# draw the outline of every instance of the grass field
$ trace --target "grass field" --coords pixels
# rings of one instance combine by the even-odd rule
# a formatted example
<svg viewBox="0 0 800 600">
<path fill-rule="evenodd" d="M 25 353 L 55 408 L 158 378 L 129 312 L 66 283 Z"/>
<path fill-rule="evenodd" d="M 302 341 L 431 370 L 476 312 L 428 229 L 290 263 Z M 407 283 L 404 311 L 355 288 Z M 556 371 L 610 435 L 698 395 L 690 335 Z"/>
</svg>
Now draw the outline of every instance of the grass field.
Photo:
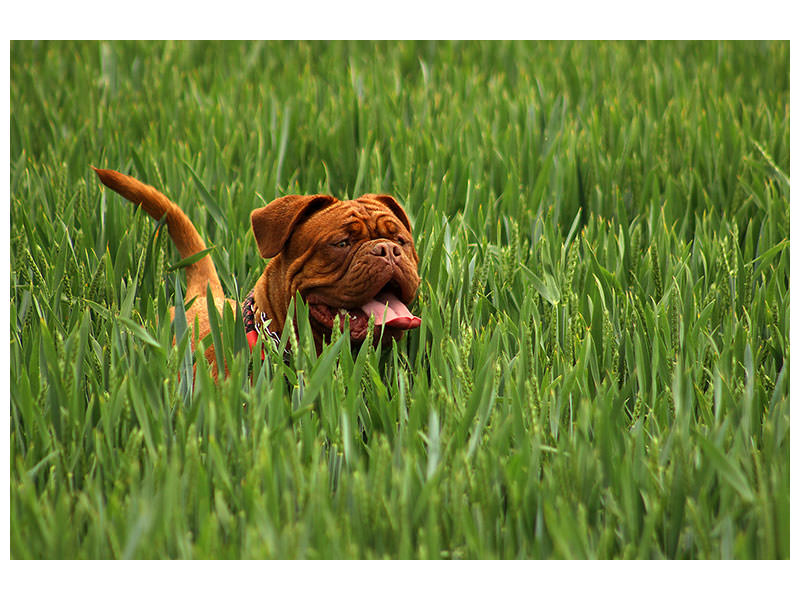
<svg viewBox="0 0 800 600">
<path fill-rule="evenodd" d="M 15 558 L 789 558 L 789 43 L 11 43 L 10 144 L 10 461 L 11 556 Z M 206 369 L 198 368 L 193 395 L 178 379 L 188 343 L 182 335 L 175 347 L 168 310 L 181 300 L 177 253 L 153 221 L 98 184 L 88 164 L 128 172 L 158 187 L 187 211 L 209 244 L 227 294 L 242 301 L 263 268 L 249 225 L 249 211 L 284 193 L 328 192 L 345 199 L 370 190 L 392 193 L 411 215 L 423 282 L 414 309 L 423 326 L 383 353 L 334 342 L 317 359 L 301 304 L 296 328 L 283 333 L 295 349 L 285 366 L 273 349 L 264 363 L 244 349 L 243 333 L 230 313 L 217 324 L 231 376 L 217 387 Z"/>
</svg>

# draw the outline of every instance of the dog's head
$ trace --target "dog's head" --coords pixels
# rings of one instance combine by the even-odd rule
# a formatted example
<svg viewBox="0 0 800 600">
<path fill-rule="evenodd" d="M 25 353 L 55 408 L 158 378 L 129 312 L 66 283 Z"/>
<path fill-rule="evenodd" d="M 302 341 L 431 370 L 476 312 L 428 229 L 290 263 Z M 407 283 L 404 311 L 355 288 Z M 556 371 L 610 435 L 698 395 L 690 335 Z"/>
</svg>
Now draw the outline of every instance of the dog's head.
<svg viewBox="0 0 800 600">
<path fill-rule="evenodd" d="M 351 339 L 356 342 L 366 339 L 369 317 L 374 315 L 376 328 L 383 325 L 385 341 L 401 337 L 404 331 L 420 326 L 420 319 L 411 314 L 407 306 L 415 297 L 420 280 L 417 269 L 418 261 L 408 216 L 395 199 L 387 195 L 368 194 L 354 200 L 343 201 L 324 195 L 281 197 L 252 212 L 251 222 L 260 253 L 265 258 L 270 258 L 275 281 L 268 285 L 283 285 L 282 296 L 287 302 L 298 292 L 308 305 L 311 324 L 317 336 L 326 337 L 330 335 L 337 313 L 341 323 L 349 316 Z M 271 308 L 283 311 L 284 320 L 287 306 Z"/>
</svg>

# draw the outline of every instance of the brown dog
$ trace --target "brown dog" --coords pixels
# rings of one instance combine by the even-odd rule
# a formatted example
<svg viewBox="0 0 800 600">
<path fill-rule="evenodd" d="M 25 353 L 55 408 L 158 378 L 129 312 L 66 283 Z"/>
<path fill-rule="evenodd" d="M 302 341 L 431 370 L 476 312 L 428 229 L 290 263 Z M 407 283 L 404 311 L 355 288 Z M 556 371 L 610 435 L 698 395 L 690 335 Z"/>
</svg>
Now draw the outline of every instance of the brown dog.
<svg viewBox="0 0 800 600">
<path fill-rule="evenodd" d="M 394 198 L 386 195 L 367 194 L 353 201 L 340 201 L 328 195 L 284 196 L 251 213 L 252 228 L 261 256 L 271 259 L 242 307 L 251 348 L 259 334 L 275 337 L 283 331 L 290 301 L 298 291 L 307 304 L 317 352 L 321 351 L 323 340 L 329 339 L 337 313 L 342 326 L 349 315 L 351 339 L 356 343 L 365 340 L 370 316 L 374 316 L 376 340 L 383 326 L 383 340 L 399 339 L 405 331 L 419 326 L 420 319 L 411 314 L 407 306 L 414 298 L 420 281 L 417 270 L 418 260 L 407 215 Z M 154 188 L 121 173 L 93 168 L 102 183 L 141 207 L 158 221 L 165 215 L 169 234 L 183 259 L 196 254 L 207 248 L 196 229 L 182 210 Z M 186 301 L 196 298 L 187 311 L 187 320 L 193 331 L 196 318 L 199 324 L 199 340 L 210 333 L 206 288 L 210 286 L 216 310 L 221 312 L 226 302 L 235 310 L 236 301 L 225 298 L 212 259 L 207 255 L 187 268 Z M 215 350 L 211 347 L 204 353 L 216 370 Z"/>
</svg>

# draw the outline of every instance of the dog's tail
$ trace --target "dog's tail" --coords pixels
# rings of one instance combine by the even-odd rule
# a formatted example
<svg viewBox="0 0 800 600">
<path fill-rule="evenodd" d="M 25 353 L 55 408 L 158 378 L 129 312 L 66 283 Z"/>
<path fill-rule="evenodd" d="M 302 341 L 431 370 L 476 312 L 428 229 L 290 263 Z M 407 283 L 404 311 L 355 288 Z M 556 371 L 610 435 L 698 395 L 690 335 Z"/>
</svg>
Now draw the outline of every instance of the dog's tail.
<svg viewBox="0 0 800 600">
<path fill-rule="evenodd" d="M 206 249 L 205 244 L 190 220 L 182 210 L 154 187 L 147 185 L 134 178 L 112 170 L 99 169 L 92 167 L 103 184 L 144 209 L 152 217 L 159 220 L 166 214 L 166 222 L 169 234 L 179 252 L 182 260 Z M 214 264 L 208 254 L 186 268 L 187 280 L 186 300 L 199 296 L 205 299 L 206 287 L 210 286 L 214 299 L 223 299 L 222 288 Z"/>
</svg>

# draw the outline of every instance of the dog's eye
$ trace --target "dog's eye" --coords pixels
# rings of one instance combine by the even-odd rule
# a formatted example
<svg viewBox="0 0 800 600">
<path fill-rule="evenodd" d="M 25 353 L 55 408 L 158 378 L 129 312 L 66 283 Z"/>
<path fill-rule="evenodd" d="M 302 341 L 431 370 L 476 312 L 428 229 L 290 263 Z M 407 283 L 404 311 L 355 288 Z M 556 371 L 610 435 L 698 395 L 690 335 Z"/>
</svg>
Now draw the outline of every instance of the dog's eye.
<svg viewBox="0 0 800 600">
<path fill-rule="evenodd" d="M 398 236 L 397 239 L 397 243 L 402 246 L 405 246 L 408 242 L 404 237 L 400 236 Z"/>
<path fill-rule="evenodd" d="M 344 239 L 334 243 L 332 245 L 338 248 L 344 248 L 350 245 L 349 240 L 350 239 Z"/>
</svg>

